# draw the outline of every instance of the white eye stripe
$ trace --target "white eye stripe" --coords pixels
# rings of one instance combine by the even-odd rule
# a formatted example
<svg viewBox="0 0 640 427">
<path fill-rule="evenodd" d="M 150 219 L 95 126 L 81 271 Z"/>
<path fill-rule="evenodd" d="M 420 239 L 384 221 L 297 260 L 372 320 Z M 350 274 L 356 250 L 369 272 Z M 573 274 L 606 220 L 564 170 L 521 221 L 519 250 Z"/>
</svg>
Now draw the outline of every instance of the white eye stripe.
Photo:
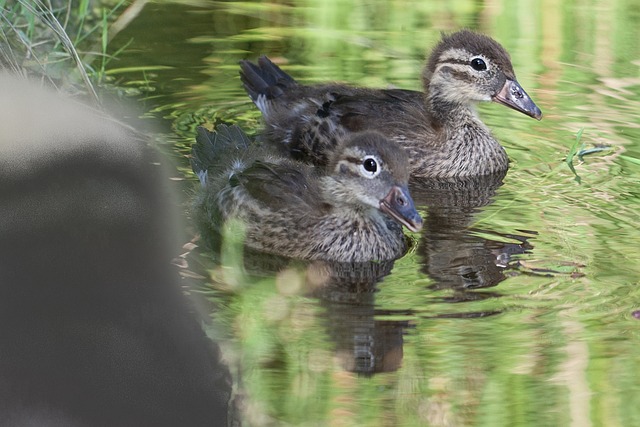
<svg viewBox="0 0 640 427">
<path fill-rule="evenodd" d="M 442 63 L 448 61 L 462 62 L 467 60 L 470 55 L 466 50 L 460 49 L 449 49 L 441 53 L 438 62 Z"/>
<path fill-rule="evenodd" d="M 451 69 L 462 72 L 468 72 L 469 70 L 469 64 L 467 63 L 461 64 L 463 63 L 443 63 L 441 64 L 437 64 L 439 65 L 435 68 L 436 73 L 446 66 L 447 69 Z"/>
</svg>

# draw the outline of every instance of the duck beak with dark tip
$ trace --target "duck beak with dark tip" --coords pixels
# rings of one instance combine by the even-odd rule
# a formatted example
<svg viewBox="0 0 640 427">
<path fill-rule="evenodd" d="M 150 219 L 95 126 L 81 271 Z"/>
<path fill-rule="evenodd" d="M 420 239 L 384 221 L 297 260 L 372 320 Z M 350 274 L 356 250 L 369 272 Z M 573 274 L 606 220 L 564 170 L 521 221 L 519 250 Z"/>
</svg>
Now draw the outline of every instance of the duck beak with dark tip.
<svg viewBox="0 0 640 427">
<path fill-rule="evenodd" d="M 416 232 L 421 230 L 423 222 L 422 218 L 416 210 L 412 199 L 406 186 L 394 186 L 384 199 L 380 200 L 380 210 L 387 214 L 400 223 L 405 226 L 411 231 Z"/>
<path fill-rule="evenodd" d="M 504 105 L 538 120 L 541 120 L 542 116 L 542 112 L 532 100 L 516 80 L 507 79 L 502 88 L 492 99 L 493 101 Z"/>
</svg>

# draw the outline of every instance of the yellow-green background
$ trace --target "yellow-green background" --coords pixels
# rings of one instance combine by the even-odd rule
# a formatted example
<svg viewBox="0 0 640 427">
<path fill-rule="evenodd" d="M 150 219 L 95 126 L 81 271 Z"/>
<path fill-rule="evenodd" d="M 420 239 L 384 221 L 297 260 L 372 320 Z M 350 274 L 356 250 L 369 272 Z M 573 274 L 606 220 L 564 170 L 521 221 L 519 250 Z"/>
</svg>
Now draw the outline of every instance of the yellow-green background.
<svg viewBox="0 0 640 427">
<path fill-rule="evenodd" d="M 414 251 L 396 263 L 393 272 L 380 283 L 369 308 L 376 321 L 403 322 L 401 364 L 397 370 L 363 377 L 344 368 L 348 358 L 334 337 L 348 322 L 349 313 L 335 314 L 336 306 L 307 295 L 295 271 L 272 278 L 254 278 L 238 270 L 238 253 L 230 253 L 222 268 L 212 268 L 207 278 L 195 282 L 211 304 L 210 335 L 222 343 L 242 402 L 242 425 L 359 426 L 630 426 L 640 425 L 640 321 L 632 315 L 640 306 L 640 190 L 640 4 L 639 0 L 381 1 L 296 0 L 277 2 L 149 1 L 109 43 L 109 51 L 118 53 L 105 69 L 110 83 L 136 96 L 146 117 L 165 128 L 159 139 L 177 161 L 186 199 L 193 180 L 186 157 L 197 125 L 236 121 L 251 134 L 259 131 L 260 117 L 243 92 L 238 75 L 238 60 L 265 54 L 279 59 L 294 77 L 304 83 L 336 80 L 371 86 L 390 86 L 420 89 L 419 76 L 426 52 L 437 42 L 440 32 L 469 27 L 494 37 L 510 51 L 519 81 L 545 113 L 541 123 L 494 104 L 481 106 L 479 113 L 505 147 L 513 163 L 493 203 L 476 214 L 473 233 L 523 234 L 519 230 L 533 230 L 530 253 L 515 255 L 503 281 L 488 290 L 488 298 L 451 304 L 449 289 L 433 290 L 434 279 L 421 272 L 421 259 Z M 574 162 L 582 184 L 578 184 L 564 161 L 581 128 L 584 148 L 608 147 Z M 207 265 L 206 254 L 193 254 L 190 263 Z M 455 317 L 462 313 L 498 313 L 487 317 Z"/>
</svg>

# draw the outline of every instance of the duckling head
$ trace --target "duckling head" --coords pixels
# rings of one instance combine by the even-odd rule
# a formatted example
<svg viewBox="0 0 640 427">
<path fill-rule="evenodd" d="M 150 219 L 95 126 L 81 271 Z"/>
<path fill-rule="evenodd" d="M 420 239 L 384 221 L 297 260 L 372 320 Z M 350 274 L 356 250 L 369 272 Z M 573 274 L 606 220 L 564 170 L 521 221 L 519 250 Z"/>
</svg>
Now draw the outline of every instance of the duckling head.
<svg viewBox="0 0 640 427">
<path fill-rule="evenodd" d="M 374 208 L 383 212 L 412 231 L 419 231 L 422 226 L 422 219 L 416 209 L 408 190 L 409 170 L 409 160 L 406 151 L 377 132 L 362 132 L 355 135 L 340 146 L 333 154 L 328 166 L 330 183 L 326 186 L 330 197 L 336 206 L 346 206 L 360 208 Z"/>
<path fill-rule="evenodd" d="M 445 114 L 451 110 L 451 105 L 463 105 L 469 107 L 476 102 L 491 101 L 499 103 L 539 120 L 543 117 L 540 110 L 517 81 L 509 55 L 499 43 L 487 36 L 467 30 L 463 30 L 449 35 L 445 35 L 433 51 L 422 76 L 425 89 L 435 114 L 441 112 Z"/>
</svg>

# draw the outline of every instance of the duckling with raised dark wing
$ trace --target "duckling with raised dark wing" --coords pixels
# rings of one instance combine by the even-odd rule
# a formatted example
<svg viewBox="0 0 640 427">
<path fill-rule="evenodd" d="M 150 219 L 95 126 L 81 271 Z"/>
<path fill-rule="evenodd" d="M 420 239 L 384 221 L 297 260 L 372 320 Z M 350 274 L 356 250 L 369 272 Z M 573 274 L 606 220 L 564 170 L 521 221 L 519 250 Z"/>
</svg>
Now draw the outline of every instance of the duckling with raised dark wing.
<svg viewBox="0 0 640 427">
<path fill-rule="evenodd" d="M 251 144 L 245 134 L 236 126 L 229 127 L 222 125 L 214 133 L 199 127 L 197 141 L 192 150 L 192 167 L 203 185 L 194 205 L 194 216 L 205 236 L 220 232 L 226 221 L 232 218 L 241 220 L 246 226 L 246 245 L 258 250 L 300 259 L 318 259 L 345 262 L 354 262 L 395 259 L 403 255 L 407 247 L 402 225 L 413 231 L 421 230 L 422 221 L 408 192 L 407 154 L 377 132 L 358 133 L 339 143 L 330 154 L 326 168 L 316 167 L 287 158 L 275 156 L 264 147 Z"/>
<path fill-rule="evenodd" d="M 431 54 L 422 75 L 424 92 L 395 89 L 369 89 L 337 84 L 302 86 L 263 55 L 256 64 L 241 60 L 241 79 L 248 94 L 261 111 L 265 120 L 267 140 L 283 143 L 285 148 L 298 159 L 318 164 L 326 164 L 334 147 L 345 134 L 367 130 L 376 130 L 408 150 L 412 178 L 441 178 L 461 176 L 477 176 L 508 170 L 507 153 L 476 114 L 475 103 L 482 101 L 495 101 L 539 120 L 543 114 L 518 83 L 508 54 L 502 46 L 489 37 L 467 30 L 462 30 L 442 38 Z"/>
</svg>

